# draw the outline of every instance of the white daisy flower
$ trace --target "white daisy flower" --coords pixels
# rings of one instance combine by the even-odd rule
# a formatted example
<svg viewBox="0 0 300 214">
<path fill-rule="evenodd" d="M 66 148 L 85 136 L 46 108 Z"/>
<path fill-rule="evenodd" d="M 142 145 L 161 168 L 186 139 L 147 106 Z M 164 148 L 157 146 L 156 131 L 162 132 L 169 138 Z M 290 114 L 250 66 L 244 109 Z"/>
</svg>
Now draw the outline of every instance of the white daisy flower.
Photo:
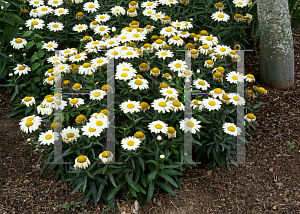
<svg viewBox="0 0 300 214">
<path fill-rule="evenodd" d="M 129 59 L 132 58 L 139 58 L 139 53 L 135 50 L 129 49 L 127 50 L 121 50 L 121 53 L 120 58 L 126 59 L 129 58 Z"/>
<path fill-rule="evenodd" d="M 69 14 L 69 10 L 64 8 L 58 8 L 54 10 L 54 15 L 58 16 L 65 15 Z"/>
<path fill-rule="evenodd" d="M 221 100 L 223 96 L 224 93 L 225 95 L 225 91 L 219 88 L 215 88 L 215 89 L 210 91 L 209 94 L 210 95 L 214 97 L 212 98 L 219 98 Z"/>
<path fill-rule="evenodd" d="M 65 100 L 59 99 L 55 99 L 54 103 L 53 108 L 57 110 L 59 109 L 63 110 L 65 106 L 66 107 L 67 106 L 67 102 Z"/>
<path fill-rule="evenodd" d="M 136 74 L 137 73 L 132 70 L 134 69 L 124 68 L 123 71 L 117 71 L 115 75 L 115 79 L 124 80 L 124 81 L 131 80 Z"/>
<path fill-rule="evenodd" d="M 185 106 L 178 100 L 176 100 L 172 101 L 174 100 L 170 101 L 172 108 L 174 112 L 180 111 L 184 111 L 185 110 Z"/>
<path fill-rule="evenodd" d="M 42 142 L 39 144 L 43 145 L 47 145 L 54 144 L 55 141 L 59 139 L 59 133 L 55 132 L 55 133 L 51 130 L 49 130 L 43 133 L 40 133 L 38 141 Z"/>
<path fill-rule="evenodd" d="M 205 80 L 201 79 L 197 78 L 199 79 L 193 80 L 194 87 L 195 86 L 197 89 L 206 90 L 210 87 L 210 84 Z"/>
<path fill-rule="evenodd" d="M 56 51 L 54 50 L 58 47 L 58 43 L 55 41 L 51 41 L 47 43 L 44 43 L 43 47 L 42 45 L 42 49 L 46 49 L 48 51 Z"/>
<path fill-rule="evenodd" d="M 157 39 L 156 41 L 151 44 L 153 48 L 154 49 L 158 50 L 161 49 L 166 45 L 168 44 L 164 41 L 160 39 Z"/>
<path fill-rule="evenodd" d="M 251 113 L 248 113 L 247 116 L 246 114 L 244 118 L 247 123 L 250 123 L 255 121 L 256 119 L 255 115 Z"/>
<path fill-rule="evenodd" d="M 211 52 L 213 51 L 212 47 L 208 45 L 204 44 L 206 45 L 202 45 L 202 46 L 198 48 L 198 51 L 202 54 L 206 55 Z"/>
<path fill-rule="evenodd" d="M 180 121 L 180 129 L 184 131 L 186 134 L 189 131 L 193 133 L 194 134 L 198 131 L 200 131 L 201 125 L 198 125 L 202 122 L 200 121 L 198 121 L 192 117 L 190 119 L 186 118 Z"/>
<path fill-rule="evenodd" d="M 29 5 L 30 5 L 34 7 L 38 7 L 44 5 L 44 1 L 42 0 L 31 0 L 29 1 Z"/>
<path fill-rule="evenodd" d="M 144 1 L 141 5 L 142 8 L 149 8 L 153 9 L 157 7 L 159 5 L 155 2 L 147 1 L 145 3 Z"/>
<path fill-rule="evenodd" d="M 38 129 L 41 124 L 42 118 L 38 116 L 33 115 L 31 116 L 30 116 L 23 118 L 19 124 L 22 131 L 27 133 L 29 133 L 27 132 L 32 133 L 32 131 L 34 131 L 38 130 Z"/>
<path fill-rule="evenodd" d="M 235 136 L 240 135 L 241 131 L 242 130 L 233 123 L 229 123 L 225 122 L 222 126 L 223 129 L 225 133 Z"/>
<path fill-rule="evenodd" d="M 42 17 L 42 16 L 37 9 L 32 9 L 29 14 L 29 16 L 34 18 L 41 17 Z"/>
<path fill-rule="evenodd" d="M 191 22 L 185 21 L 180 22 L 182 23 L 180 27 L 179 26 L 180 30 L 187 30 L 193 28 L 193 24 L 192 26 Z"/>
<path fill-rule="evenodd" d="M 96 129 L 92 127 L 91 123 L 87 123 L 86 125 L 82 126 L 82 129 L 81 130 L 83 131 L 82 135 L 88 136 L 90 139 L 93 135 L 94 137 L 98 137 L 100 136 L 100 132 L 96 130 Z"/>
<path fill-rule="evenodd" d="M 13 48 L 18 50 L 25 47 L 27 43 L 28 42 L 24 39 L 20 38 L 13 38 L 12 42 L 11 40 L 10 43 L 13 47 Z"/>
<path fill-rule="evenodd" d="M 183 23 L 178 21 L 178 20 L 171 22 L 171 26 L 176 29 L 180 28 L 179 29 L 182 27 Z"/>
<path fill-rule="evenodd" d="M 193 109 L 197 110 L 202 111 L 204 107 L 203 103 L 199 100 L 193 99 L 195 100 L 192 100 L 190 105 Z"/>
<path fill-rule="evenodd" d="M 164 98 L 160 98 L 155 100 L 151 103 L 151 106 L 160 113 L 164 113 L 172 111 L 172 104 Z"/>
<path fill-rule="evenodd" d="M 103 23 L 109 21 L 110 19 L 110 15 L 106 14 L 100 14 L 95 16 L 95 21 L 100 22 L 98 23 Z"/>
<path fill-rule="evenodd" d="M 125 113 L 133 113 L 140 112 L 139 106 L 140 104 L 141 103 L 137 101 L 133 101 L 129 100 L 127 101 L 126 101 L 120 104 L 119 106 L 121 110 Z"/>
<path fill-rule="evenodd" d="M 87 75 L 92 75 L 90 74 L 95 73 L 95 67 L 92 66 L 91 63 L 85 63 L 79 67 L 79 69 L 78 73 L 80 74 Z"/>
<path fill-rule="evenodd" d="M 168 40 L 169 45 L 170 44 L 171 44 L 179 46 L 183 46 L 184 45 L 184 41 L 178 36 L 175 36 L 171 38 Z"/>
<path fill-rule="evenodd" d="M 28 107 L 29 107 L 36 103 L 35 98 L 33 97 L 26 96 L 26 97 L 22 99 L 21 104 L 23 104 L 27 106 Z"/>
<path fill-rule="evenodd" d="M 161 94 L 167 98 L 172 98 L 170 97 L 174 98 L 177 98 L 179 95 L 178 91 L 174 88 L 170 87 L 166 88 L 162 88 L 160 91 Z"/>
<path fill-rule="evenodd" d="M 68 55 L 72 56 L 77 54 L 78 52 L 76 48 L 68 48 L 63 50 L 62 49 L 62 53 L 64 56 Z"/>
<path fill-rule="evenodd" d="M 52 96 L 46 97 L 48 96 L 46 96 L 42 103 L 42 105 L 43 103 L 45 107 L 51 107 L 52 108 L 53 107 L 55 98 Z"/>
<path fill-rule="evenodd" d="M 68 98 L 69 100 L 70 105 L 73 107 L 79 108 L 78 107 L 84 104 L 84 100 L 81 98 L 75 98 L 71 99 L 73 98 Z"/>
<path fill-rule="evenodd" d="M 161 132 L 162 133 L 167 133 L 168 131 L 168 125 L 165 123 L 159 120 L 155 120 L 157 121 L 154 121 L 149 124 L 148 125 L 149 130 L 154 133 L 156 133 L 156 134 Z"/>
<path fill-rule="evenodd" d="M 113 15 L 116 16 L 121 15 L 125 15 L 126 13 L 125 9 L 123 7 L 119 6 L 114 6 L 116 7 L 112 7 L 111 10 Z"/>
<path fill-rule="evenodd" d="M 233 0 L 232 3 L 236 6 L 234 7 L 238 7 L 242 8 L 247 6 L 248 4 L 249 3 L 243 0 Z"/>
<path fill-rule="evenodd" d="M 61 133 L 63 142 L 69 144 L 67 143 L 71 143 L 75 141 L 77 142 L 77 138 L 78 139 L 80 135 L 79 134 L 79 129 L 72 127 L 68 126 L 68 127 L 63 129 Z"/>
<path fill-rule="evenodd" d="M 147 89 L 149 88 L 149 84 L 148 86 L 149 82 L 145 79 L 132 79 L 134 80 L 130 80 L 128 84 L 131 88 L 136 90 L 137 89 L 142 90 Z"/>
<path fill-rule="evenodd" d="M 52 64 L 59 63 L 63 61 L 62 57 L 52 56 L 53 57 L 48 57 L 47 59 L 47 63 L 48 62 Z"/>
<path fill-rule="evenodd" d="M 90 91 L 90 99 L 93 100 L 102 100 L 106 94 L 106 91 L 100 90 L 101 89 L 96 89 L 92 91 Z"/>
<path fill-rule="evenodd" d="M 65 74 L 70 73 L 71 73 L 71 67 L 67 64 L 59 64 L 59 65 L 54 67 L 54 69 L 58 69 L 57 72 L 60 73 L 67 73 Z"/>
<path fill-rule="evenodd" d="M 46 6 L 42 5 L 44 6 L 38 6 L 40 7 L 36 8 L 38 10 L 39 16 L 40 17 L 50 14 L 54 11 L 53 10 L 51 7 Z"/>
<path fill-rule="evenodd" d="M 47 4 L 53 7 L 58 7 L 63 4 L 63 0 L 48 0 L 48 3 Z"/>
<path fill-rule="evenodd" d="M 119 63 L 117 66 L 116 71 L 123 71 L 123 68 L 134 69 L 136 71 L 133 67 L 134 66 L 130 63 L 126 62 L 121 62 L 123 63 Z"/>
<path fill-rule="evenodd" d="M 221 107 L 222 102 L 216 99 L 212 98 L 207 98 L 209 99 L 203 99 L 202 104 L 203 102 L 204 107 L 210 111 L 213 110 L 219 110 Z"/>
<path fill-rule="evenodd" d="M 220 54 L 222 56 L 226 56 L 230 54 L 231 48 L 227 46 L 223 45 L 217 45 L 217 46 L 213 48 L 213 49 L 216 54 Z"/>
<path fill-rule="evenodd" d="M 237 84 L 239 82 L 243 82 L 244 80 L 244 76 L 241 74 L 235 71 L 232 71 L 226 75 L 226 80 L 230 82 L 231 83 Z"/>
<path fill-rule="evenodd" d="M 121 145 L 122 147 L 127 150 L 136 150 L 139 146 L 141 143 L 141 141 L 134 137 L 131 136 L 123 139 L 122 138 Z"/>
<path fill-rule="evenodd" d="M 177 36 L 181 37 L 182 38 L 188 38 L 190 35 L 190 33 L 186 31 L 177 31 Z"/>
<path fill-rule="evenodd" d="M 109 125 L 107 115 L 105 118 L 104 116 L 102 117 L 98 116 L 100 117 L 94 118 L 96 117 L 91 117 L 90 120 L 90 125 L 91 127 L 96 129 L 96 132 L 97 130 L 100 134 L 106 127 L 107 129 Z"/>
<path fill-rule="evenodd" d="M 160 32 L 160 34 L 166 37 L 172 37 L 177 35 L 178 33 L 179 32 L 175 29 L 170 27 L 164 27 Z"/>
<path fill-rule="evenodd" d="M 103 163 L 105 163 L 112 162 L 114 158 L 113 152 L 112 154 L 110 151 L 103 151 L 103 152 L 99 154 L 99 157 Z"/>
<path fill-rule="evenodd" d="M 210 47 L 215 46 L 219 43 L 218 38 L 213 36 L 214 35 L 209 35 L 211 36 L 201 36 L 201 38 L 199 39 L 202 43 L 204 45 L 208 45 Z M 209 47 L 208 49 L 210 49 Z"/>
<path fill-rule="evenodd" d="M 84 169 L 88 168 L 91 163 L 88 158 L 88 157 L 84 155 L 82 155 L 78 156 L 75 160 L 75 163 L 73 167 L 76 169 L 79 168 Z"/>
<path fill-rule="evenodd" d="M 18 65 L 13 69 L 14 71 L 15 76 L 17 74 L 19 74 L 20 77 L 23 73 L 24 75 L 29 73 L 27 72 L 32 70 L 31 69 L 31 67 L 30 69 L 27 65 L 16 64 Z"/>
<path fill-rule="evenodd" d="M 248 82 L 255 82 L 255 79 L 253 75 L 252 74 L 248 74 L 245 76 L 245 80 Z"/>
<path fill-rule="evenodd" d="M 163 58 L 164 61 L 167 57 L 169 58 L 173 58 L 174 57 L 173 52 L 172 52 L 169 50 L 160 50 L 158 51 L 154 54 L 158 56 L 158 58 Z"/>
<path fill-rule="evenodd" d="M 54 76 L 51 76 L 49 77 L 45 79 L 44 79 L 43 83 L 45 83 L 45 82 L 50 85 L 54 85 L 55 80 Z"/>
<path fill-rule="evenodd" d="M 188 69 L 188 67 L 185 61 L 181 60 L 175 60 L 168 64 L 168 68 L 169 67 L 171 71 L 176 72 L 174 71 L 182 72 Z"/>
<path fill-rule="evenodd" d="M 73 31 L 80 32 L 86 31 L 88 28 L 89 27 L 85 24 L 79 24 L 75 25 L 72 29 Z"/>
<path fill-rule="evenodd" d="M 89 46 L 96 46 L 98 50 L 99 49 L 102 49 L 102 46 L 106 43 L 104 41 L 94 40 L 95 41 L 91 41 L 86 44 Z"/>
<path fill-rule="evenodd" d="M 79 53 L 81 54 L 74 55 L 69 58 L 70 61 L 73 62 L 79 62 L 85 60 L 87 57 L 88 56 L 84 53 Z"/>
<path fill-rule="evenodd" d="M 38 114 L 44 115 L 48 114 L 46 115 L 51 115 L 53 112 L 53 108 L 49 107 L 46 107 L 46 106 L 43 101 L 41 104 L 37 106 L 37 110 Z"/>
<path fill-rule="evenodd" d="M 227 22 L 230 18 L 231 17 L 227 14 L 223 12 L 219 11 L 216 12 L 211 15 L 211 18 L 215 21 L 219 21 L 217 22 L 222 21 Z"/>
<path fill-rule="evenodd" d="M 176 0 L 159 0 L 159 3 L 163 5 L 166 5 L 170 7 L 173 5 L 179 4 L 178 3 L 178 1 Z"/>
<path fill-rule="evenodd" d="M 91 64 L 94 68 L 98 69 L 106 65 L 107 65 L 108 61 L 109 60 L 105 57 L 98 57 L 96 58 L 92 60 L 91 59 Z"/>
<path fill-rule="evenodd" d="M 118 59 L 122 56 L 122 51 L 119 49 L 115 47 L 115 48 L 107 50 L 105 54 L 105 56 L 109 59 L 113 59 L 111 58 Z"/>
<path fill-rule="evenodd" d="M 94 33 L 96 34 L 100 34 L 102 36 L 106 35 L 107 33 L 108 35 L 111 28 L 107 27 L 109 26 L 102 25 L 100 25 L 94 29 Z"/>
<path fill-rule="evenodd" d="M 155 21 L 159 20 L 165 17 L 165 14 L 160 11 L 156 13 L 151 15 L 150 18 L 151 19 Z"/>
<path fill-rule="evenodd" d="M 88 12 L 89 13 L 93 13 L 97 12 L 97 11 L 100 7 L 100 6 L 97 1 L 93 1 L 95 2 L 88 2 L 83 5 L 83 10 Z"/>
<path fill-rule="evenodd" d="M 128 35 L 132 42 L 133 41 L 144 41 L 148 38 L 146 38 L 146 34 L 145 33 L 135 32 L 129 32 Z"/>
<path fill-rule="evenodd" d="M 150 17 L 156 14 L 156 10 L 155 10 L 151 8 L 147 8 L 143 10 L 142 13 L 145 17 L 146 16 Z"/>
<path fill-rule="evenodd" d="M 229 97 L 231 102 L 236 106 L 240 105 L 239 106 L 245 105 L 245 99 L 237 94 L 235 93 L 231 93 L 227 95 L 229 96 L 227 97 Z"/>
<path fill-rule="evenodd" d="M 115 38 L 109 38 L 111 39 L 107 39 L 104 44 L 104 46 L 105 46 L 110 49 L 111 48 L 115 47 L 120 45 L 120 43 L 119 39 Z"/>
<path fill-rule="evenodd" d="M 62 31 L 64 27 L 62 23 L 56 22 L 50 22 L 49 24 L 48 22 L 47 28 L 51 31 L 55 32 L 60 31 Z"/>
<path fill-rule="evenodd" d="M 31 29 L 31 25 L 33 25 L 33 30 L 38 29 L 43 29 L 44 25 L 44 20 L 35 18 L 31 19 L 30 19 L 25 22 L 26 28 L 27 26 L 30 30 Z"/>
<path fill-rule="evenodd" d="M 107 120 L 108 120 L 107 116 L 105 114 L 101 113 L 93 113 L 91 116 L 89 121 L 91 122 L 92 119 L 97 119 L 102 118 L 103 120 L 103 118 Z"/>
</svg>

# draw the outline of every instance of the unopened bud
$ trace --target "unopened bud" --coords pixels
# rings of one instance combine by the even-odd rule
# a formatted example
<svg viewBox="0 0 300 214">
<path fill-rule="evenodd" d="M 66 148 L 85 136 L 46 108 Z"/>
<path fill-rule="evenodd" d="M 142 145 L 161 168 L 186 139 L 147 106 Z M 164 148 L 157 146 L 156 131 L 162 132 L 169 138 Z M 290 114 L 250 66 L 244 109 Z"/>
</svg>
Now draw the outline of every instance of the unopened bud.
<svg viewBox="0 0 300 214">
<path fill-rule="evenodd" d="M 193 21 L 192 17 L 191 19 L 190 17 L 190 21 Z"/>
<path fill-rule="evenodd" d="M 200 69 L 197 69 L 197 73 L 200 73 Z"/>
<path fill-rule="evenodd" d="M 180 77 L 181 79 L 182 75 L 181 73 L 180 73 L 178 73 L 178 77 Z"/>
<path fill-rule="evenodd" d="M 162 159 L 166 158 L 165 157 L 165 155 L 161 154 L 160 157 Z"/>
<path fill-rule="evenodd" d="M 10 73 L 9 76 L 13 76 L 13 73 Z"/>
<path fill-rule="evenodd" d="M 112 27 L 112 32 L 115 32 L 116 30 L 116 28 L 114 27 Z"/>
<path fill-rule="evenodd" d="M 22 30 L 24 28 L 20 27 L 19 30 Z"/>
<path fill-rule="evenodd" d="M 9 57 L 12 57 L 14 55 L 10 54 Z"/>
<path fill-rule="evenodd" d="M 31 140 L 31 138 L 29 138 L 28 137 L 27 142 L 30 142 Z"/>
<path fill-rule="evenodd" d="M 162 140 L 162 138 L 159 134 L 159 136 L 157 136 L 157 140 L 160 141 Z"/>
<path fill-rule="evenodd" d="M 26 53 L 23 53 L 23 56 L 26 56 Z"/>
</svg>

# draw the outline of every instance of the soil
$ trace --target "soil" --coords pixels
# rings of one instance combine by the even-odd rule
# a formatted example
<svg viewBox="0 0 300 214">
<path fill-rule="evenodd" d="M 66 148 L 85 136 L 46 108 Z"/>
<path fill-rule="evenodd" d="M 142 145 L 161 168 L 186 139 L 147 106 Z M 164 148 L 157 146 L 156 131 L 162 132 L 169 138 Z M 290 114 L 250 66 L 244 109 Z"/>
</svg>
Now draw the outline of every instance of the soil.
<svg viewBox="0 0 300 214">
<path fill-rule="evenodd" d="M 157 213 L 176 214 L 205 213 L 300 213 L 300 157 L 299 126 L 300 120 L 299 116 L 300 92 L 300 30 L 294 34 L 295 64 L 295 86 L 286 90 L 277 90 L 260 83 L 258 77 L 259 51 L 247 52 L 245 56 L 246 63 L 245 72 L 254 74 L 256 80 L 255 84 L 264 87 L 269 93 L 259 101 L 268 103 L 258 108 L 259 112 L 255 113 L 258 123 L 255 130 L 253 129 L 254 136 L 245 138 L 254 143 L 247 145 L 245 160 L 254 164 L 243 164 L 238 166 L 230 165 L 229 170 L 218 166 L 210 169 L 204 164 L 200 165 L 190 170 L 184 171 L 182 190 L 175 190 L 177 197 L 155 189 L 154 199 L 149 203 L 140 207 L 140 214 Z M 26 142 L 30 135 L 20 131 L 19 122 L 25 115 L 20 115 L 10 118 L 4 117 L 14 109 L 9 102 L 11 96 L 5 88 L 0 87 L 0 174 L 0 184 L 1 188 L 0 201 L 0 213 L 87 213 L 91 214 L 100 213 L 108 206 L 101 200 L 96 207 L 91 198 L 85 207 L 79 207 L 71 206 L 69 210 L 56 208 L 67 202 L 81 202 L 82 193 L 77 193 L 70 195 L 71 190 L 70 186 L 62 181 L 56 181 L 54 172 L 49 170 L 39 179 L 43 166 L 37 165 L 38 159 L 41 153 Z M 113 211 L 102 213 L 122 213 L 123 210 L 117 208 Z M 291 149 L 287 141 L 295 144 L 295 148 Z M 126 201 L 125 197 L 120 200 Z"/>
</svg>

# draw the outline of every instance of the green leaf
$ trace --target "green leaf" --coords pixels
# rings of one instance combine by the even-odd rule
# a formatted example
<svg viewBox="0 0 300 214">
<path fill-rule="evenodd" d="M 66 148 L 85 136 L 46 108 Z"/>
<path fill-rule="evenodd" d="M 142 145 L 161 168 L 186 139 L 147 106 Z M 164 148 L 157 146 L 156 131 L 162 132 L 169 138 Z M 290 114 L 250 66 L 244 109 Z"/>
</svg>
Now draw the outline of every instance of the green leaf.
<svg viewBox="0 0 300 214">
<path fill-rule="evenodd" d="M 200 10 L 200 11 L 195 12 L 185 16 L 185 17 L 189 18 L 187 17 L 195 16 L 200 14 L 204 14 L 204 11 Z"/>
<path fill-rule="evenodd" d="M 91 178 L 94 179 L 94 177 L 90 172 L 86 171 L 87 175 Z"/>
<path fill-rule="evenodd" d="M 41 49 L 38 51 L 38 55 L 40 58 L 44 56 L 45 52 L 43 49 Z"/>
<path fill-rule="evenodd" d="M 92 181 L 91 184 L 91 189 L 94 201 L 95 205 L 96 205 L 98 201 L 97 198 L 97 191 L 96 186 L 94 181 Z"/>
<path fill-rule="evenodd" d="M 85 192 L 87 185 L 87 176 L 85 175 L 83 180 L 83 184 L 82 191 Z"/>
<path fill-rule="evenodd" d="M 73 194 L 83 185 L 83 181 L 79 182 L 70 194 Z"/>
<path fill-rule="evenodd" d="M 105 186 L 105 184 L 103 183 L 101 183 L 98 190 L 97 197 L 97 201 L 99 201 L 101 197 L 103 190 Z"/>
<path fill-rule="evenodd" d="M 33 41 L 31 41 L 27 43 L 25 47 L 25 49 L 29 49 L 36 43 Z"/>
<path fill-rule="evenodd" d="M 107 200 L 111 200 L 118 192 L 121 188 L 125 185 L 126 181 L 124 181 L 121 183 L 115 188 L 111 191 L 107 198 Z"/>
<path fill-rule="evenodd" d="M 11 117 L 17 115 L 18 115 L 24 112 L 24 109 L 20 109 L 16 111 L 14 111 L 6 115 L 6 117 Z"/>
<path fill-rule="evenodd" d="M 198 118 L 199 118 L 201 122 L 206 123 L 213 123 L 209 121 L 208 121 L 203 117 L 199 115 L 198 114 Z"/>
<path fill-rule="evenodd" d="M 14 20 L 12 18 L 6 17 L 2 17 L 4 18 L 0 18 L 0 23 L 2 21 L 7 23 L 11 25 L 14 25 Z"/>
<path fill-rule="evenodd" d="M 23 37 L 27 37 L 32 34 L 33 31 L 26 31 L 23 35 Z"/>
<path fill-rule="evenodd" d="M 159 181 L 155 181 L 156 184 L 163 189 L 174 196 L 177 196 L 170 186 L 169 186 L 166 184 Z"/>
<path fill-rule="evenodd" d="M 17 22 L 24 23 L 24 21 L 17 15 L 13 13 L 4 12 L 6 13 L 2 14 L 6 16 L 6 17 L 10 17 L 11 18 Z"/>
<path fill-rule="evenodd" d="M 168 175 L 164 173 L 161 171 L 159 171 L 158 175 L 163 178 L 169 182 L 174 186 L 178 188 L 178 186 L 176 182 Z"/>
<path fill-rule="evenodd" d="M 147 199 L 146 203 L 149 203 L 152 197 L 154 190 L 154 186 L 155 184 L 152 180 L 149 184 L 147 195 Z"/>
<path fill-rule="evenodd" d="M 145 166 L 144 161 L 142 157 L 138 156 L 138 159 L 143 170 L 144 172 L 145 170 Z"/>
<path fill-rule="evenodd" d="M 140 184 L 136 183 L 135 185 L 138 189 L 138 190 L 144 194 L 146 194 L 146 192 Z"/>
<path fill-rule="evenodd" d="M 129 192 L 135 197 L 137 197 L 136 190 L 131 187 L 129 187 Z"/>
<path fill-rule="evenodd" d="M 44 42 L 39 42 L 35 45 L 39 48 L 41 48 L 44 44 Z"/>
<path fill-rule="evenodd" d="M 31 63 L 33 63 L 38 57 L 38 53 L 36 52 L 32 55 L 31 59 Z"/>
<path fill-rule="evenodd" d="M 37 62 L 33 64 L 32 67 L 32 71 L 36 70 L 36 69 L 41 65 Z"/>
<path fill-rule="evenodd" d="M 147 179 L 148 177 L 148 182 L 149 182 L 155 179 L 158 173 L 158 169 L 155 169 L 155 170 L 150 173 L 149 172 Z"/>
<path fill-rule="evenodd" d="M 178 171 L 170 169 L 165 169 L 159 172 L 165 173 L 169 175 L 177 175 L 181 176 L 183 174 L 179 172 Z"/>
<path fill-rule="evenodd" d="M 117 186 L 114 179 L 113 175 L 110 173 L 108 173 L 108 177 L 112 184 L 116 187 L 117 187 Z"/>
</svg>

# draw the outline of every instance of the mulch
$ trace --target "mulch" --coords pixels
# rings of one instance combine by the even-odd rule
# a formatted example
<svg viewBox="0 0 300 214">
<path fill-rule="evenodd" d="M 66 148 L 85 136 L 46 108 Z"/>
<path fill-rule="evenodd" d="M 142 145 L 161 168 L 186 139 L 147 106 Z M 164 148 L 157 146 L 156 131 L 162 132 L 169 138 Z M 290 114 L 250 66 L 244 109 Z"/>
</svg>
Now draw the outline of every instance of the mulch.
<svg viewBox="0 0 300 214">
<path fill-rule="evenodd" d="M 181 214 L 194 213 L 292 213 L 300 213 L 300 145 L 299 141 L 300 121 L 299 115 L 300 93 L 300 30 L 294 34 L 295 66 L 295 86 L 286 90 L 277 90 L 260 83 L 258 78 L 259 58 L 259 49 L 245 54 L 245 72 L 254 74 L 256 80 L 255 85 L 262 86 L 268 91 L 268 95 L 258 100 L 267 103 L 258 108 L 259 112 L 255 113 L 258 123 L 254 131 L 254 135 L 245 139 L 254 143 L 247 145 L 245 160 L 254 164 L 243 164 L 238 167 L 231 165 L 229 169 L 220 167 L 208 168 L 205 164 L 199 165 L 195 168 L 184 171 L 182 190 L 176 189 L 177 197 L 155 189 L 154 200 L 142 207 L 139 212 L 143 214 L 152 213 Z M 70 195 L 71 189 L 70 185 L 60 180 L 56 182 L 54 171 L 47 170 L 43 176 L 39 178 L 44 166 L 36 164 L 41 153 L 25 141 L 31 136 L 21 131 L 19 127 L 19 122 L 26 114 L 10 118 L 4 117 L 14 109 L 10 103 L 4 103 L 9 101 L 11 96 L 5 88 L 0 87 L 0 185 L 1 190 L 0 201 L 0 213 L 88 213 L 92 214 L 100 213 L 108 207 L 102 200 L 95 206 L 91 198 L 85 207 L 77 206 L 83 196 L 80 192 Z M 117 208 L 113 211 L 102 213 L 121 213 L 121 210 Z M 70 206 L 65 204 L 65 208 L 58 209 L 66 202 L 75 204 Z M 292 150 L 288 141 L 296 145 Z M 124 197 L 119 200 L 125 202 L 128 198 Z"/>
</svg>

